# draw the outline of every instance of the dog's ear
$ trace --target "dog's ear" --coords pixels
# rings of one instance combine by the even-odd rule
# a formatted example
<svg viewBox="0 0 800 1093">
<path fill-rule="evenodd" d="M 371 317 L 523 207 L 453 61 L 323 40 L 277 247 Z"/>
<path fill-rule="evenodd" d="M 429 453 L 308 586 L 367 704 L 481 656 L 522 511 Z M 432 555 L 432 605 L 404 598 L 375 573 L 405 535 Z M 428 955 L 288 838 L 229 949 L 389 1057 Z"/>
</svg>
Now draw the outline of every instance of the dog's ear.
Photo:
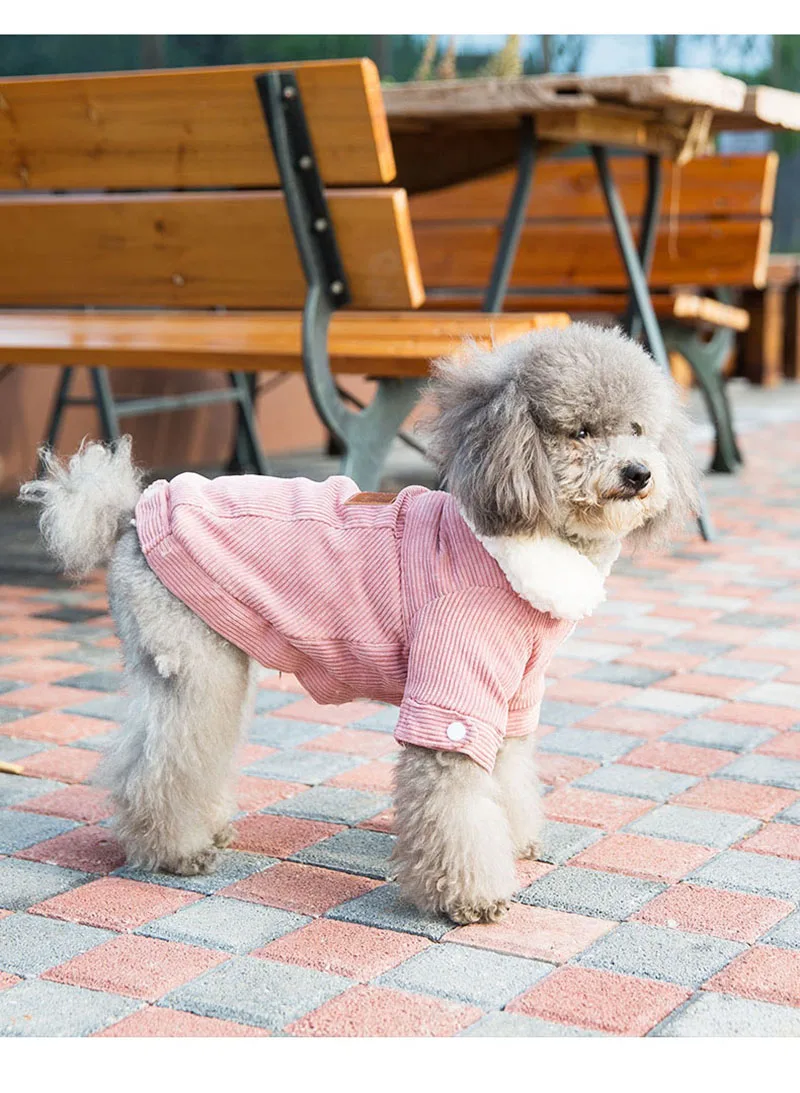
<svg viewBox="0 0 800 1093">
<path fill-rule="evenodd" d="M 474 350 L 436 363 L 430 391 L 437 413 L 426 423 L 430 455 L 439 468 L 443 484 L 457 499 L 478 533 L 491 536 L 534 532 L 548 522 L 556 507 L 556 487 L 545 448 L 529 404 L 514 375 L 500 355 Z"/>
<path fill-rule="evenodd" d="M 666 462 L 670 479 L 670 497 L 665 509 L 642 527 L 633 532 L 629 538 L 634 547 L 651 547 L 667 545 L 671 537 L 683 528 L 690 516 L 696 514 L 699 508 L 699 473 L 688 438 L 688 420 L 680 406 L 674 384 L 670 393 L 671 399 L 670 413 L 659 446 Z"/>
</svg>

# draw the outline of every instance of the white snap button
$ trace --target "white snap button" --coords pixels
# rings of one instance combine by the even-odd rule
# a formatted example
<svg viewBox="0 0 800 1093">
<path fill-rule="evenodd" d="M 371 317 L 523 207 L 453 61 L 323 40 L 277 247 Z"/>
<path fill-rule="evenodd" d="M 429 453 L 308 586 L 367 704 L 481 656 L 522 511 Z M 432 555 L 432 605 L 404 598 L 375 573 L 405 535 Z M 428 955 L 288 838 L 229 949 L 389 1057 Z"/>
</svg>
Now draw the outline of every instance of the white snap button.
<svg viewBox="0 0 800 1093">
<path fill-rule="evenodd" d="M 458 742 L 464 740 L 467 734 L 467 728 L 462 722 L 454 721 L 447 726 L 446 733 L 448 739 L 454 742 Z"/>
</svg>

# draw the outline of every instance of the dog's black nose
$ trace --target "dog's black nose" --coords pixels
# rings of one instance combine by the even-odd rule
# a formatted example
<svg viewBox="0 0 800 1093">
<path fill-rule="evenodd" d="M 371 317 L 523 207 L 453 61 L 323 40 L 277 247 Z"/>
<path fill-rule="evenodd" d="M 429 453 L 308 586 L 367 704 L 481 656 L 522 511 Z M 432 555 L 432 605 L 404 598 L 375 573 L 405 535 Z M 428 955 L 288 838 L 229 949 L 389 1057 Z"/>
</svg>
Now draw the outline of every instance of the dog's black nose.
<svg viewBox="0 0 800 1093">
<path fill-rule="evenodd" d="M 623 466 L 620 473 L 623 483 L 628 487 L 634 489 L 637 493 L 644 489 L 651 477 L 651 472 L 646 466 L 640 463 L 630 463 Z"/>
</svg>

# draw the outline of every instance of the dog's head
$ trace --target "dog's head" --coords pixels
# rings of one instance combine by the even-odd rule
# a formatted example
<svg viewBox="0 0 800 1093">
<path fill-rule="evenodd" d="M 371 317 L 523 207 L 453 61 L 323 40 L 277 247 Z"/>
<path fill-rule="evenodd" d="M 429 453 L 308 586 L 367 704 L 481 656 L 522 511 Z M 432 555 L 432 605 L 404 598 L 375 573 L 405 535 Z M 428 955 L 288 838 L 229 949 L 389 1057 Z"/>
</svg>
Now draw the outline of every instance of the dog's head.
<svg viewBox="0 0 800 1093">
<path fill-rule="evenodd" d="M 617 331 L 577 323 L 565 329 L 536 332 L 490 351 L 472 350 L 438 363 L 432 388 L 437 414 L 429 424 L 431 454 L 438 464 L 442 479 L 478 532 L 485 535 L 554 534 L 561 537 L 607 542 L 632 534 L 639 543 L 663 540 L 674 526 L 682 524 L 696 503 L 695 472 L 673 383 L 641 347 Z"/>
</svg>

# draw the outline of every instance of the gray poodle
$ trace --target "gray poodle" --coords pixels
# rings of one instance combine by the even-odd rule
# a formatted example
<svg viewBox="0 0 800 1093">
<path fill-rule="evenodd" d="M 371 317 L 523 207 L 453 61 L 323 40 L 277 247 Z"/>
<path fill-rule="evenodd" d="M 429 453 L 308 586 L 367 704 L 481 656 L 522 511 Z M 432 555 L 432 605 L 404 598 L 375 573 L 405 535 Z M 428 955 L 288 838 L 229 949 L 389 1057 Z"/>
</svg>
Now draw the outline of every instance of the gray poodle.
<svg viewBox="0 0 800 1093">
<path fill-rule="evenodd" d="M 399 705 L 394 868 L 405 896 L 423 911 L 443 912 L 459 923 L 498 920 L 516 889 L 515 858 L 537 855 L 543 819 L 534 759 L 534 737 L 549 659 L 577 622 L 604 600 L 604 582 L 625 537 L 640 545 L 664 541 L 696 504 L 695 473 L 673 384 L 638 345 L 617 332 L 577 323 L 566 330 L 537 332 L 487 352 L 470 347 L 436 367 L 431 389 L 436 411 L 427 425 L 431 451 L 447 493 L 412 486 L 395 496 L 359 493 L 356 484 L 338 475 L 325 483 L 246 476 L 208 480 L 189 473 L 142 490 L 127 437 L 112 448 L 88 443 L 64 465 L 45 452 L 46 476 L 22 486 L 21 496 L 42 505 L 40 524 L 45 541 L 66 572 L 79 577 L 109 559 L 109 599 L 124 651 L 129 710 L 105 769 L 117 810 L 118 832 L 131 864 L 183 874 L 213 871 L 218 852 L 233 839 L 230 779 L 233 755 L 251 716 L 257 665 L 294 673 L 319 702 L 342 702 L 361 697 Z"/>
</svg>

